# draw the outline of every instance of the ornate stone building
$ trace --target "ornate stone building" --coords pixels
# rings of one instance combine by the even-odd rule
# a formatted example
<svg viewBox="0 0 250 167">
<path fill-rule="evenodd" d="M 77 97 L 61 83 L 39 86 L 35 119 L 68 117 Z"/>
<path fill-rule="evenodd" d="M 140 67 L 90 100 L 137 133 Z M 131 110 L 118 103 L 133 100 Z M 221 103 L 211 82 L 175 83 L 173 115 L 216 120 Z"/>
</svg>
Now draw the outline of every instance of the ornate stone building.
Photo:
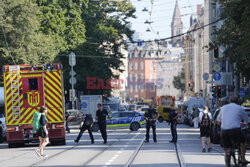
<svg viewBox="0 0 250 167">
<path fill-rule="evenodd" d="M 171 36 L 175 36 L 183 33 L 183 24 L 181 20 L 181 15 L 178 4 L 178 1 L 176 0 L 176 3 L 172 19 L 171 26 Z M 184 45 L 183 44 L 183 40 L 182 36 L 177 37 L 173 38 L 171 42 L 173 47 L 175 47 L 179 45 L 180 46 Z"/>
</svg>

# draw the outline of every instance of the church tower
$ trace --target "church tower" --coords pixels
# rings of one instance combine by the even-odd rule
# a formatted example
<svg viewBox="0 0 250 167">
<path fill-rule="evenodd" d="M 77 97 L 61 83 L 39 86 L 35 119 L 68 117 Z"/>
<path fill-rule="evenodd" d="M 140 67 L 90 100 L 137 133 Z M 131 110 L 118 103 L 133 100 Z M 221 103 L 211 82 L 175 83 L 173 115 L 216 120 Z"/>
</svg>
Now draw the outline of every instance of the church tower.
<svg viewBox="0 0 250 167">
<path fill-rule="evenodd" d="M 176 0 L 175 8 L 174 11 L 171 24 L 171 35 L 174 36 L 178 35 L 183 33 L 183 24 L 181 20 L 181 15 L 178 4 L 178 1 Z M 180 36 L 181 37 L 172 38 L 172 46 L 175 47 L 177 46 L 177 43 L 179 43 L 179 45 L 183 45 L 181 44 L 182 42 L 182 37 Z"/>
</svg>

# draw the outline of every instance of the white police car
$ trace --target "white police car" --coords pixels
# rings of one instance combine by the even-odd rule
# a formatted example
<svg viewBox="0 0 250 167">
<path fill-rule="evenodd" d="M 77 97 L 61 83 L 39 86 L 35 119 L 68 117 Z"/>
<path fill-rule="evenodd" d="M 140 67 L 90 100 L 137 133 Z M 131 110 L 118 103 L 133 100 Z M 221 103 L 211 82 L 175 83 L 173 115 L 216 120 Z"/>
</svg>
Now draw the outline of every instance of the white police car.
<svg viewBox="0 0 250 167">
<path fill-rule="evenodd" d="M 145 125 L 144 115 L 142 113 L 135 111 L 124 111 L 120 112 L 114 112 L 110 115 L 112 120 L 112 124 L 109 119 L 106 120 L 107 126 L 107 128 L 116 128 L 123 127 L 128 128 L 132 131 L 136 131 L 140 128 Z M 97 132 L 99 129 L 97 122 L 94 122 L 92 129 L 95 132 Z"/>
</svg>

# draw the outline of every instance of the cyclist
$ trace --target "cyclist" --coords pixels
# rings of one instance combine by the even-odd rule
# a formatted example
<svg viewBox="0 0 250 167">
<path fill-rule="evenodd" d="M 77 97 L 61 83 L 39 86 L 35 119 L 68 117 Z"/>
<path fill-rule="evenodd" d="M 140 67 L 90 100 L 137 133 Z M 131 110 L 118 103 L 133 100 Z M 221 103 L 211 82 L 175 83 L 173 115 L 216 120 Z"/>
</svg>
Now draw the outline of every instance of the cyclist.
<svg viewBox="0 0 250 167">
<path fill-rule="evenodd" d="M 234 143 L 240 144 L 241 143 L 245 143 L 245 138 L 241 130 L 241 125 L 242 119 L 247 125 L 248 121 L 248 117 L 247 114 L 244 109 L 244 108 L 237 104 L 238 100 L 237 96 L 232 96 L 230 99 L 230 104 L 227 104 L 222 107 L 221 110 L 220 114 L 218 116 L 218 121 L 221 122 L 221 130 L 222 128 L 221 134 L 221 138 L 222 144 L 225 150 L 225 158 L 226 166 L 229 167 L 230 165 L 230 159 L 232 152 L 234 148 Z M 243 155 L 243 159 L 244 163 L 248 163 L 245 159 L 245 152 L 241 148 L 241 154 Z"/>
</svg>

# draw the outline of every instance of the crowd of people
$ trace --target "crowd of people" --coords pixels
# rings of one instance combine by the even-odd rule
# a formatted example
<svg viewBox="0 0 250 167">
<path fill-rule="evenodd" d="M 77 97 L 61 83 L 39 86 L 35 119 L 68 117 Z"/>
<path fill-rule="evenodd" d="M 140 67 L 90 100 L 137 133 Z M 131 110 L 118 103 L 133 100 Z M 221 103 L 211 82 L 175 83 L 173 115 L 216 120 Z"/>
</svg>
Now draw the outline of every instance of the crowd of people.
<svg viewBox="0 0 250 167">
<path fill-rule="evenodd" d="M 230 157 L 234 148 L 234 143 L 239 143 L 241 147 L 241 153 L 243 156 L 243 163 L 250 163 L 245 159 L 246 147 L 246 135 L 244 132 L 244 130 L 248 124 L 248 117 L 243 107 L 237 104 L 238 98 L 234 96 L 230 98 L 230 103 L 225 105 L 221 107 L 221 111 L 218 116 L 218 121 L 221 122 L 221 141 L 223 146 L 225 150 L 225 158 L 226 166 L 229 166 Z M 202 110 L 198 110 L 198 108 L 195 108 L 192 114 L 194 126 L 194 128 L 200 127 L 200 135 L 202 146 L 202 152 L 211 152 L 210 142 L 211 144 L 211 138 L 212 114 L 206 105 Z M 159 114 L 156 110 L 152 103 L 150 104 L 144 115 L 144 118 L 146 122 L 146 128 L 145 143 L 149 143 L 150 134 L 150 130 L 152 127 L 153 135 L 153 139 L 154 143 L 157 143 L 156 126 L 156 122 L 159 117 Z M 36 154 L 42 157 L 48 157 L 43 152 L 44 147 L 49 143 L 48 132 L 46 128 L 46 123 L 47 121 L 45 115 L 47 112 L 47 108 L 44 106 L 42 106 L 39 111 L 42 115 L 40 121 L 41 126 L 38 131 L 38 134 L 40 142 L 39 148 L 35 150 Z M 112 125 L 112 120 L 107 111 L 108 110 L 103 109 L 102 104 L 97 105 L 98 110 L 96 112 L 96 120 L 103 139 L 103 143 L 107 144 L 106 118 L 110 119 Z M 177 143 L 177 120 L 180 115 L 176 111 L 174 105 L 171 105 L 171 109 L 169 113 L 169 123 L 171 131 L 172 138 L 169 142 L 173 143 Z M 76 139 L 75 142 L 78 143 L 84 131 L 88 130 L 92 145 L 94 142 L 94 137 L 92 133 L 93 119 L 89 113 L 84 116 L 84 122 Z M 66 126 L 66 130 L 70 133 L 70 130 L 68 126 Z M 66 113 L 66 123 L 69 116 Z M 205 143 L 207 140 L 207 150 Z"/>
</svg>

